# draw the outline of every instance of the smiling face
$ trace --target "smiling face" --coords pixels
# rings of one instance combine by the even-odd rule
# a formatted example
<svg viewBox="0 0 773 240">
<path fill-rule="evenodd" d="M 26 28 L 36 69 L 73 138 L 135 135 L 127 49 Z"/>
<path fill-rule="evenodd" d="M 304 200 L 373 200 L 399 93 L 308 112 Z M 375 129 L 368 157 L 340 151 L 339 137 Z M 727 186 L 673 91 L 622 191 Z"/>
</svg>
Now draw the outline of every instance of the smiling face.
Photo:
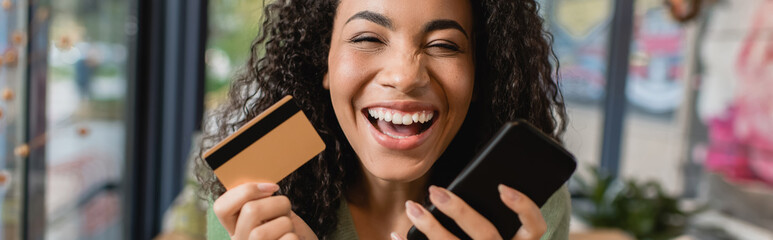
<svg viewBox="0 0 773 240">
<path fill-rule="evenodd" d="M 335 17 L 328 63 L 328 71 L 323 82 L 324 87 L 330 91 L 334 111 L 342 129 L 365 169 L 371 175 L 383 180 L 403 182 L 415 180 L 424 175 L 444 151 L 461 127 L 472 98 L 474 77 L 472 38 L 472 14 L 468 0 L 341 0 Z"/>
</svg>

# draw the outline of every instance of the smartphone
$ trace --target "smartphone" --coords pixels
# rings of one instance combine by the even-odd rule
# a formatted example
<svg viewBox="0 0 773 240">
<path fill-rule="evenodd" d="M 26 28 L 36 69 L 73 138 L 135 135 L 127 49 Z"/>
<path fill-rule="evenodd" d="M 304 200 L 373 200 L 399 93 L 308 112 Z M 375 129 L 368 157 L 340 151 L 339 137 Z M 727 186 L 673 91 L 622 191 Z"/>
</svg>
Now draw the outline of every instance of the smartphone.
<svg viewBox="0 0 773 240">
<path fill-rule="evenodd" d="M 465 168 L 452 182 L 447 189 L 457 195 L 494 225 L 504 239 L 511 239 L 515 234 L 521 225 L 517 215 L 501 201 L 498 189 L 498 184 L 504 184 L 521 192 L 530 198 L 540 207 L 567 181 L 576 169 L 576 162 L 574 157 L 558 143 L 524 120 L 519 120 L 505 124 Z M 461 239 L 471 239 L 453 221 L 442 213 L 433 205 L 428 208 L 432 215 L 448 230 Z M 413 226 L 408 232 L 407 239 L 412 240 L 427 239 L 425 235 Z"/>
</svg>

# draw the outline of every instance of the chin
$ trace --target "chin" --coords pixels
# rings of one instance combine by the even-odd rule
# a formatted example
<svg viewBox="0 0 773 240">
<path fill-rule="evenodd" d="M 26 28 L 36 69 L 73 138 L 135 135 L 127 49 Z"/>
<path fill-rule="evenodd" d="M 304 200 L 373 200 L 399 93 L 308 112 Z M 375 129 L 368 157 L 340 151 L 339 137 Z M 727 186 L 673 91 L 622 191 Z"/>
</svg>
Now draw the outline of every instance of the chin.
<svg viewBox="0 0 773 240">
<path fill-rule="evenodd" d="M 365 171 L 366 171 L 377 178 L 385 181 L 394 182 L 412 182 L 426 175 L 434 162 L 434 159 L 422 159 L 422 160 L 394 158 L 387 158 L 381 157 L 376 160 L 364 161 L 362 162 Z"/>
</svg>

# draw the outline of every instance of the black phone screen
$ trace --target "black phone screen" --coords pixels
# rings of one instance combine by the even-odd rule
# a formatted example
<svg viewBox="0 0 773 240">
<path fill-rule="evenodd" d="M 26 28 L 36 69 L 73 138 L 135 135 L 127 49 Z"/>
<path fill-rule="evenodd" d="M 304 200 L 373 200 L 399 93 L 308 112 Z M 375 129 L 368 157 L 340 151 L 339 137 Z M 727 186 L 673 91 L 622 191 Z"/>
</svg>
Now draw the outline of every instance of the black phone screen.
<svg viewBox="0 0 773 240">
<path fill-rule="evenodd" d="M 508 239 L 513 237 L 521 225 L 517 215 L 501 201 L 497 187 L 500 183 L 511 187 L 523 193 L 535 202 L 540 208 L 569 178 L 577 167 L 574 157 L 559 144 L 525 121 L 520 120 L 505 124 L 450 185 L 448 189 L 460 197 L 483 216 L 494 224 L 503 238 Z M 428 209 L 436 218 L 447 229 L 461 239 L 470 239 L 453 221 L 431 205 Z M 427 239 L 424 235 L 413 226 L 407 235 L 409 240 Z"/>
</svg>

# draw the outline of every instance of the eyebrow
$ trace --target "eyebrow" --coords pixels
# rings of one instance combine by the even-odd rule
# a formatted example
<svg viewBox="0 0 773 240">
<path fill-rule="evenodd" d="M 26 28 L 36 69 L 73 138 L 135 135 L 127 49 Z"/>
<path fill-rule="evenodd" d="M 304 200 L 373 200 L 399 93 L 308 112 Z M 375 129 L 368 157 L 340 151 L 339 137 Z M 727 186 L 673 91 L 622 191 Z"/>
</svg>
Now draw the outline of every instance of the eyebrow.
<svg viewBox="0 0 773 240">
<path fill-rule="evenodd" d="M 369 11 L 362 11 L 357 13 L 348 19 L 345 24 L 357 19 L 362 19 L 370 21 L 394 31 L 394 27 L 391 20 L 387 17 L 381 14 Z M 457 21 L 446 19 L 440 19 L 438 20 L 434 20 L 426 24 L 425 24 L 423 32 L 428 33 L 434 31 L 448 29 L 454 29 L 458 30 L 463 33 L 465 37 L 469 38 L 467 33 L 461 25 Z"/>
<path fill-rule="evenodd" d="M 361 11 L 351 17 L 347 20 L 345 24 L 346 24 L 353 20 L 358 19 L 362 19 L 370 21 L 382 26 L 383 26 L 391 30 L 394 30 L 394 28 L 391 20 L 387 17 L 381 14 L 369 11 Z"/>
<path fill-rule="evenodd" d="M 427 33 L 434 31 L 448 29 L 456 29 L 460 31 L 464 34 L 465 37 L 469 38 L 467 33 L 459 23 L 453 20 L 443 19 L 439 19 L 441 20 L 434 20 L 424 25 L 424 32 Z"/>
</svg>

